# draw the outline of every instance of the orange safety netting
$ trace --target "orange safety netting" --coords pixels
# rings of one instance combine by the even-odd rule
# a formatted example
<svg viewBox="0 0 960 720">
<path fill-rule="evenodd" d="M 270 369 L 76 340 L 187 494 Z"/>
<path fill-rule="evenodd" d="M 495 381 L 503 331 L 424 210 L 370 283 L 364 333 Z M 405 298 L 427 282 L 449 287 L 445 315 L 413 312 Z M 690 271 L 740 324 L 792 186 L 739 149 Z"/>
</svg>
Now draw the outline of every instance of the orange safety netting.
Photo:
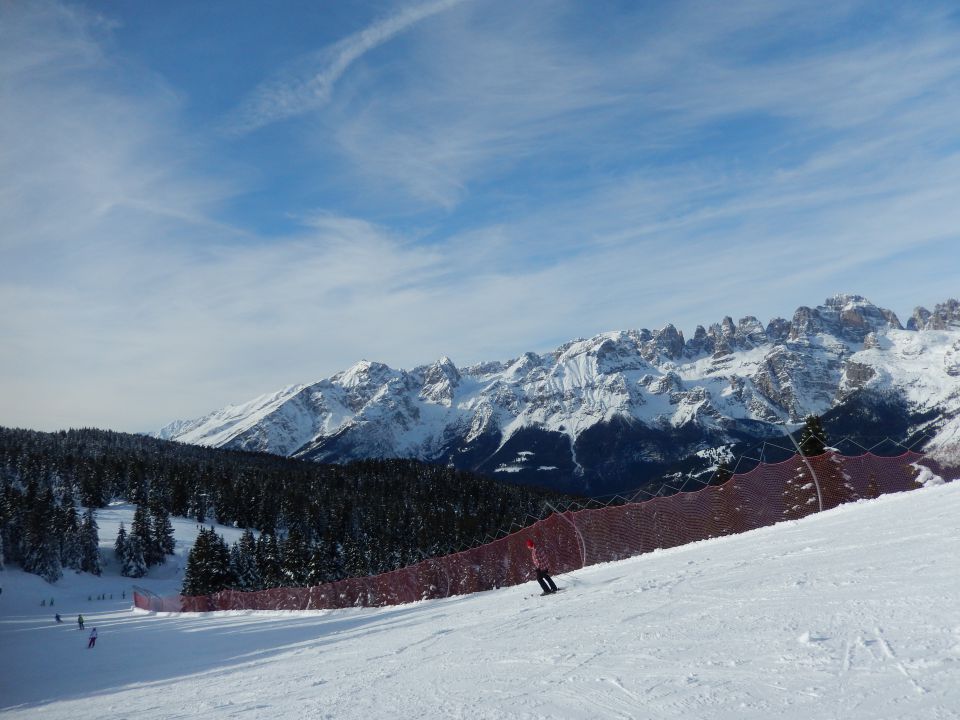
<svg viewBox="0 0 960 720">
<path fill-rule="evenodd" d="M 414 565 L 375 576 L 348 579 L 312 587 L 278 588 L 252 592 L 225 590 L 209 596 L 191 597 L 183 596 L 161 597 L 137 587 L 134 594 L 135 607 L 158 612 L 200 612 L 216 610 L 300 610 L 389 605 L 466 594 L 532 581 L 534 572 L 525 540 L 532 538 L 550 559 L 552 574 L 560 574 L 589 565 L 622 559 L 654 550 L 746 531 L 805 516 L 852 501 L 916 488 L 918 453 L 908 452 L 895 458 L 867 454 L 852 458 L 829 452 L 816 457 L 797 456 L 777 464 L 761 464 L 747 473 L 735 475 L 724 484 L 636 503 L 555 514 L 504 538 L 455 554 L 429 559 Z"/>
</svg>

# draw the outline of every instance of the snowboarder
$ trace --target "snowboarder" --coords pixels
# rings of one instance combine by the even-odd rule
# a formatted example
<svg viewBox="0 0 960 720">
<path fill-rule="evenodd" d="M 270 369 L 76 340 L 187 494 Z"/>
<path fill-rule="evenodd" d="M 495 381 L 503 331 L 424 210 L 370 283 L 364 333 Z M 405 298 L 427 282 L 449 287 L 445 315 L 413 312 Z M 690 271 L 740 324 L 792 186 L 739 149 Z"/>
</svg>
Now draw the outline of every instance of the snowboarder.
<svg viewBox="0 0 960 720">
<path fill-rule="evenodd" d="M 62 623 L 62 619 L 59 613 L 56 613 L 55 616 L 55 622 L 58 623 Z"/>
<path fill-rule="evenodd" d="M 97 636 L 97 630 L 94 626 L 89 636 L 88 649 L 95 647 Z"/>
<path fill-rule="evenodd" d="M 551 577 L 547 562 L 542 552 L 537 549 L 532 539 L 527 539 L 527 546 L 530 550 L 533 563 L 536 570 L 537 579 L 543 591 L 543 595 L 555 593 L 558 589 Z"/>
<path fill-rule="evenodd" d="M 79 629 L 82 630 L 84 629 L 84 620 L 82 615 L 78 615 L 78 619 L 77 620 Z"/>
</svg>

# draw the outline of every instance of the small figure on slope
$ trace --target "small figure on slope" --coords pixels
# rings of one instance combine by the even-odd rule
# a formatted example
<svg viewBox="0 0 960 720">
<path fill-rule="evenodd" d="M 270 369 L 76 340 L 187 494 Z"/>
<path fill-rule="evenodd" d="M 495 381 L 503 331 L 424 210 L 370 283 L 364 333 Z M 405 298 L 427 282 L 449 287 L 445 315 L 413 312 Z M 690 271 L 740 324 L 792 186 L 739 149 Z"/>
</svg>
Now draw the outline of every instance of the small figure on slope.
<svg viewBox="0 0 960 720">
<path fill-rule="evenodd" d="M 77 621 L 79 630 L 83 630 L 84 628 L 84 620 L 82 615 L 78 615 Z"/>
<path fill-rule="evenodd" d="M 527 539 L 527 546 L 530 550 L 533 564 L 536 570 L 537 579 L 545 595 L 557 592 L 558 589 L 551 577 L 547 562 L 543 553 L 537 549 L 532 539 Z"/>
<path fill-rule="evenodd" d="M 88 649 L 95 647 L 97 636 L 97 630 L 94 626 L 89 636 Z"/>
<path fill-rule="evenodd" d="M 58 623 L 62 623 L 62 619 L 59 613 L 56 613 L 55 616 L 55 622 Z"/>
</svg>

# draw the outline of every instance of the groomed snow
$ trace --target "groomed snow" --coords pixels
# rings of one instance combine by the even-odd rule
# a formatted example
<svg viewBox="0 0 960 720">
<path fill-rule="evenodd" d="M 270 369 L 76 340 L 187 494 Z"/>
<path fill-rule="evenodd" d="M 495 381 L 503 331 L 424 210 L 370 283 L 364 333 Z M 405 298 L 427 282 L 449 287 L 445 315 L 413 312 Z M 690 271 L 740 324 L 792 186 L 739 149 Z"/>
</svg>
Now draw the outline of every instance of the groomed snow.
<svg viewBox="0 0 960 720">
<path fill-rule="evenodd" d="M 470 596 L 390 608 L 308 613 L 218 613 L 206 615 L 160 616 L 126 610 L 121 601 L 86 601 L 87 594 L 118 591 L 121 578 L 70 575 L 53 587 L 13 569 L 0 574 L 4 589 L 0 599 L 0 707 L 7 718 L 268 718 L 677 718 L 710 720 L 960 718 L 960 481 L 847 506 L 800 521 L 585 569 L 557 579 L 566 592 L 545 599 L 534 594 L 536 583 Z M 89 651 L 74 621 L 79 610 L 100 633 L 97 647 Z M 51 608 L 39 606 L 40 598 L 55 595 L 66 624 L 54 625 Z"/>
</svg>

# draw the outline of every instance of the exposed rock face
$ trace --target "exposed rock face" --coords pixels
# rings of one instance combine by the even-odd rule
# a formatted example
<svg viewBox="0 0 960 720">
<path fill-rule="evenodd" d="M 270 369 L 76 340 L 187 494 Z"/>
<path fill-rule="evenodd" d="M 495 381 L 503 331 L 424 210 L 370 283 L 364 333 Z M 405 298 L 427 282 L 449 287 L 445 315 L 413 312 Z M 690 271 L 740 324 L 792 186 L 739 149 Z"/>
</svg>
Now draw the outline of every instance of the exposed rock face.
<svg viewBox="0 0 960 720">
<path fill-rule="evenodd" d="M 960 412 L 960 305 L 952 299 L 929 312 L 918 307 L 904 331 L 896 315 L 854 295 L 837 295 L 816 308 L 800 307 L 789 321 L 776 317 L 765 326 L 754 316 L 697 327 L 689 341 L 671 324 L 657 330 L 620 331 L 572 341 L 547 354 L 526 353 L 515 359 L 458 369 L 448 357 L 407 372 L 367 361 L 312 385 L 298 386 L 192 421 L 172 423 L 160 431 L 160 437 L 337 462 L 366 457 L 412 457 L 500 475 L 506 479 L 595 494 L 640 485 L 645 477 L 706 448 L 776 436 L 811 413 L 823 414 L 865 394 L 875 393 L 900 416 L 951 417 Z"/>
<path fill-rule="evenodd" d="M 790 339 L 799 340 L 820 333 L 825 333 L 854 342 L 863 342 L 868 333 L 890 329 L 902 329 L 899 319 L 892 311 L 876 307 L 859 295 L 838 295 L 827 300 L 823 306 L 814 309 L 802 307 L 797 310 L 791 324 Z"/>
<path fill-rule="evenodd" d="M 960 329 L 960 302 L 952 299 L 942 304 L 937 304 L 932 313 L 922 307 L 917 307 L 906 327 L 911 330 L 953 330 Z"/>
<path fill-rule="evenodd" d="M 455 391 L 461 379 L 460 373 L 449 358 L 443 357 L 438 362 L 426 369 L 423 375 L 423 383 L 420 393 L 420 398 L 428 402 L 450 406 L 453 400 Z"/>
</svg>

